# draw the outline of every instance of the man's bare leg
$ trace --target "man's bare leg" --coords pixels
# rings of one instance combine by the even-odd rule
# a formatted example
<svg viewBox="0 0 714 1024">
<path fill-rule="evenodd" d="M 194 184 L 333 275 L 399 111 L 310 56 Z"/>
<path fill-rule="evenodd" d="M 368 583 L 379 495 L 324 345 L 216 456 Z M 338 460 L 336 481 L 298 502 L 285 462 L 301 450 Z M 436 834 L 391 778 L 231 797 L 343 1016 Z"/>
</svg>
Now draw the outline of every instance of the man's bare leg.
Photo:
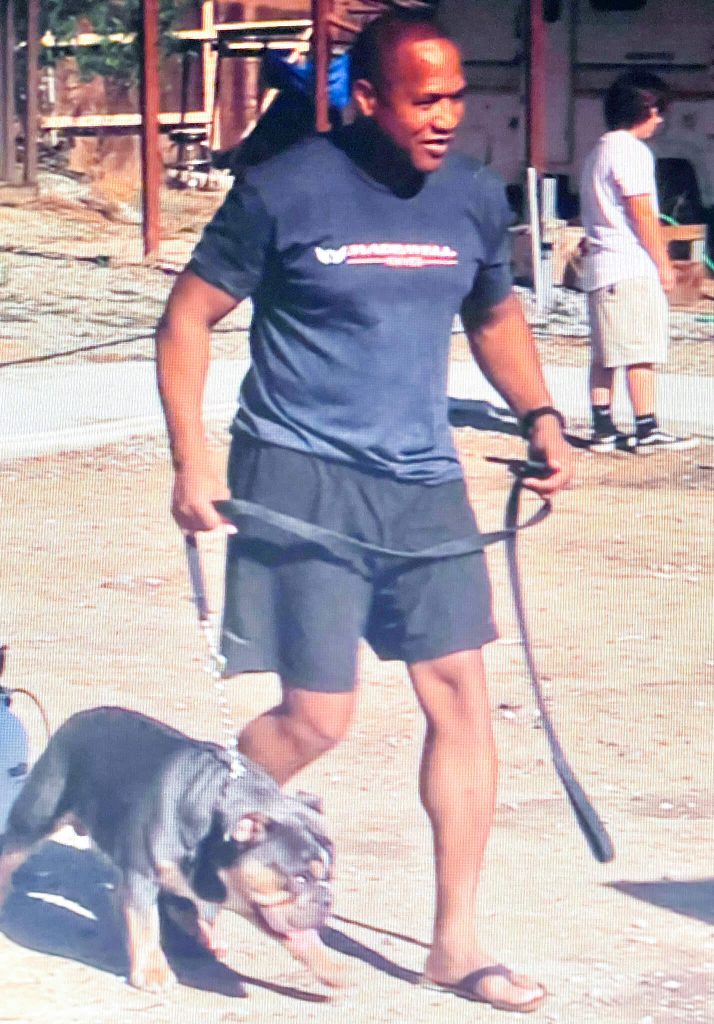
<svg viewBox="0 0 714 1024">
<path fill-rule="evenodd" d="M 239 736 L 239 748 L 242 753 L 261 766 L 282 786 L 303 768 L 335 746 L 345 735 L 352 717 L 355 701 L 355 693 L 324 693 L 284 687 L 282 702 L 248 724 Z"/>
<path fill-rule="evenodd" d="M 495 812 L 497 760 L 482 657 L 480 651 L 467 651 L 408 667 L 415 692 L 428 721 L 420 775 L 420 796 L 433 828 L 436 882 L 436 905 L 432 948 L 425 967 L 426 976 L 437 983 L 454 984 L 476 970 L 499 963 L 479 946 L 477 930 L 477 889 L 486 845 Z M 524 977 L 487 976 L 478 983 L 477 992 L 486 999 L 526 1005 L 544 993 L 543 987 Z"/>
</svg>

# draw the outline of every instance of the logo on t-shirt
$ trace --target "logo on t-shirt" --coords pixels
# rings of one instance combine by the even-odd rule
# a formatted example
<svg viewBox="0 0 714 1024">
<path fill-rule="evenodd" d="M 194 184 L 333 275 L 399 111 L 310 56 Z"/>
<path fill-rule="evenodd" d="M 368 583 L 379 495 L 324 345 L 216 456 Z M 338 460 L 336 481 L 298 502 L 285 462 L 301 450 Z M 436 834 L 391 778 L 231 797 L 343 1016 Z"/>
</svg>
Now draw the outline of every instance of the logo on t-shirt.
<svg viewBox="0 0 714 1024">
<path fill-rule="evenodd" d="M 351 243 L 332 249 L 315 246 L 315 256 L 322 265 L 357 264 L 366 265 L 370 264 L 392 267 L 417 269 L 436 266 L 452 266 L 458 264 L 458 252 L 449 246 L 436 244 L 380 242 L 376 243 Z"/>
</svg>

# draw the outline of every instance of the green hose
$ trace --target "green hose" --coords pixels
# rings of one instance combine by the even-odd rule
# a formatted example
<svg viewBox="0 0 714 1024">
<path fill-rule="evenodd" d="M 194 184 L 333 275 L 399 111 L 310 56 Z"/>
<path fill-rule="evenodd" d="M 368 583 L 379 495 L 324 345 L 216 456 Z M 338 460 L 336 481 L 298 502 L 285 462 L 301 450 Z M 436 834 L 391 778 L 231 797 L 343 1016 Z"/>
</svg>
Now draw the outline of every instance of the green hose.
<svg viewBox="0 0 714 1024">
<path fill-rule="evenodd" d="M 660 219 L 673 226 L 681 226 L 679 222 L 670 216 L 660 212 L 659 215 Z M 707 268 L 713 272 L 714 272 L 714 261 L 704 252 L 703 261 Z"/>
</svg>

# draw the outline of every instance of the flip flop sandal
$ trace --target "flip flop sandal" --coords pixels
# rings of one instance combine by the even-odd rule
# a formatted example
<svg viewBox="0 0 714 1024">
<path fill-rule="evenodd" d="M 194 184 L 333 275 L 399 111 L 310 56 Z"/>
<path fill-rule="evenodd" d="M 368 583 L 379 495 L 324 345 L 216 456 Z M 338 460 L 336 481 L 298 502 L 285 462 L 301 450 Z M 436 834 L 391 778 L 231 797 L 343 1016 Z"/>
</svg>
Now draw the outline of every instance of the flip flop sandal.
<svg viewBox="0 0 714 1024">
<path fill-rule="evenodd" d="M 473 971 L 455 983 L 440 983 L 425 977 L 422 981 L 423 987 L 433 990 L 453 994 L 470 1001 L 486 1004 L 497 1010 L 525 1013 L 534 1012 L 545 999 L 548 993 L 542 985 L 540 994 L 525 1002 L 517 1002 L 510 1000 L 495 998 L 489 998 L 478 991 L 478 987 L 483 980 L 490 977 L 503 977 L 516 987 L 531 987 L 518 983 L 528 981 L 524 977 L 515 974 L 504 965 L 494 965 Z"/>
</svg>

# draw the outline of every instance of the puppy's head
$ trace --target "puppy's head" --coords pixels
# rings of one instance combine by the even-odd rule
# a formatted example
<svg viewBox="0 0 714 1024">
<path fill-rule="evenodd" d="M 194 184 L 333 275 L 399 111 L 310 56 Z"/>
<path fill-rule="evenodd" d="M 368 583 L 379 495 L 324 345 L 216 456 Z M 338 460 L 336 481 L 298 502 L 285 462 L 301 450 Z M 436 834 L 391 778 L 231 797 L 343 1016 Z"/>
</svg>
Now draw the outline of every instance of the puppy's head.
<svg viewBox="0 0 714 1024">
<path fill-rule="evenodd" d="M 324 923 L 331 906 L 332 847 L 324 832 L 321 814 L 299 798 L 284 795 L 278 790 L 265 809 L 243 813 L 232 821 L 225 808 L 215 813 L 211 829 L 200 845 L 191 883 L 197 896 L 236 911 L 276 936 L 288 937 L 295 932 L 318 928 Z"/>
</svg>

